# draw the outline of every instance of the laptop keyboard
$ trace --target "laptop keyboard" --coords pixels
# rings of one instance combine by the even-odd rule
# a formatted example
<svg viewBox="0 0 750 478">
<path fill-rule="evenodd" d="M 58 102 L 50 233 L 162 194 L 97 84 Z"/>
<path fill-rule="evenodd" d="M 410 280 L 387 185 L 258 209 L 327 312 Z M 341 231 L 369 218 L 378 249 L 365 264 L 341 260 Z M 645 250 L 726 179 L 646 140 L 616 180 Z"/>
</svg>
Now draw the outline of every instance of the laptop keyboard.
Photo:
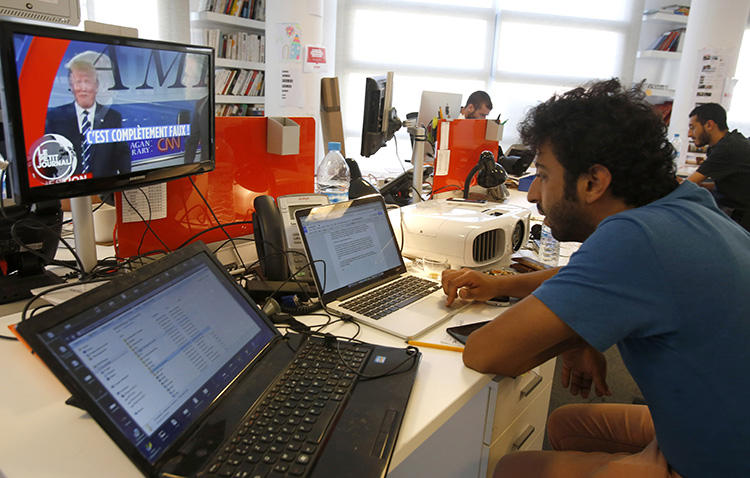
<svg viewBox="0 0 750 478">
<path fill-rule="evenodd" d="M 433 281 L 410 275 L 396 280 L 380 288 L 356 297 L 340 304 L 343 308 L 377 320 L 422 298 L 441 288 L 441 285 Z"/>
<path fill-rule="evenodd" d="M 303 477 L 308 476 L 325 443 L 327 435 L 333 430 L 331 425 L 343 409 L 357 380 L 357 372 L 361 371 L 370 351 L 368 347 L 344 344 L 338 347 L 308 340 L 298 351 L 295 358 L 269 389 L 212 461 L 208 469 L 198 476 L 246 478 L 283 477 Z"/>
</svg>

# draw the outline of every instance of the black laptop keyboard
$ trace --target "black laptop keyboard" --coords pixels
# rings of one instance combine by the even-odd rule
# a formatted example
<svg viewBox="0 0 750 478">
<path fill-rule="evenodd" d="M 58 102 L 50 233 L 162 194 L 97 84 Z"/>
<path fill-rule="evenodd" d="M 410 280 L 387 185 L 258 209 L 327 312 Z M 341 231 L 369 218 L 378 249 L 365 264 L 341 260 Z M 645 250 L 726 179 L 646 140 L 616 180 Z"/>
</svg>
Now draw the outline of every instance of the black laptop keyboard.
<svg viewBox="0 0 750 478">
<path fill-rule="evenodd" d="M 318 342 L 307 341 L 298 351 L 294 360 L 266 392 L 233 435 L 222 447 L 207 469 L 200 476 L 215 477 L 252 478 L 275 477 L 307 477 L 322 450 L 328 436 L 333 430 L 332 425 L 343 409 L 357 380 L 357 374 L 363 367 L 371 349 L 363 346 L 340 344 L 338 348 L 335 343 L 328 345 Z"/>
<path fill-rule="evenodd" d="M 424 297 L 441 288 L 440 284 L 429 280 L 409 275 L 392 282 L 383 287 L 361 295 L 342 303 L 341 307 L 373 319 L 379 319 Z"/>
</svg>

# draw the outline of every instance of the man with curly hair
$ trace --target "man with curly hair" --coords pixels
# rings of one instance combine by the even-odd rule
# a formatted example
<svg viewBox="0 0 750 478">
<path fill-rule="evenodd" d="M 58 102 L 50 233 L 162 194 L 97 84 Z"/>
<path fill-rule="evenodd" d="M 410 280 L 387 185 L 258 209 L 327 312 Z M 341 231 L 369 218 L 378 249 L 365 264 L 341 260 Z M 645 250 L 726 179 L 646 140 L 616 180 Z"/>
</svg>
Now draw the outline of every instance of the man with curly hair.
<svg viewBox="0 0 750 478">
<path fill-rule="evenodd" d="M 495 468 L 495 477 L 602 477 L 750 476 L 750 412 L 738 397 L 750 396 L 750 381 L 741 371 L 750 358 L 750 235 L 719 210 L 709 192 L 691 182 L 678 183 L 665 127 L 637 88 L 626 90 L 613 78 L 555 96 L 532 109 L 519 128 L 523 142 L 536 150 L 537 175 L 528 193 L 558 240 L 583 242 L 565 267 L 514 276 L 491 276 L 468 270 L 444 272 L 443 285 L 449 304 L 457 297 L 482 301 L 502 294 L 524 299 L 469 336 L 463 356 L 465 365 L 481 372 L 515 376 L 561 354 L 563 386 L 587 398 L 592 386 L 599 396 L 611 394 L 606 381 L 606 360 L 601 352 L 615 344 L 649 405 L 581 404 L 563 406 L 551 413 L 546 432 L 555 451 L 518 452 L 505 456 Z"/>
</svg>

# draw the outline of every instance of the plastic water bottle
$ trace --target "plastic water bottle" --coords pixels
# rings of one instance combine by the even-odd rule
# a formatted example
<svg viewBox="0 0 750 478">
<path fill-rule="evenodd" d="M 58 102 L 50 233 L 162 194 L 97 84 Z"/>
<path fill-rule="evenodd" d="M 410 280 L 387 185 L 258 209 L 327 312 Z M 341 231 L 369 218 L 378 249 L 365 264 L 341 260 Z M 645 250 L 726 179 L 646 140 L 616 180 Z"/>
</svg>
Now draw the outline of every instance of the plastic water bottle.
<svg viewBox="0 0 750 478">
<path fill-rule="evenodd" d="M 548 225 L 543 225 L 541 230 L 540 249 L 540 254 L 542 262 L 554 266 L 558 265 L 560 250 L 559 242 L 553 236 L 551 230 Z"/>
<path fill-rule="evenodd" d="M 344 158 L 340 152 L 341 146 L 339 142 L 328 142 L 328 149 L 329 151 L 319 165 L 317 174 L 316 187 L 316 192 L 327 195 L 331 203 L 345 201 L 349 200 L 348 193 L 350 182 L 350 172 L 347 164 Z"/>
<path fill-rule="evenodd" d="M 674 160 L 678 160 L 681 154 L 681 150 L 682 142 L 679 133 L 675 133 L 672 138 L 671 143 L 675 151 L 674 156 Z"/>
</svg>

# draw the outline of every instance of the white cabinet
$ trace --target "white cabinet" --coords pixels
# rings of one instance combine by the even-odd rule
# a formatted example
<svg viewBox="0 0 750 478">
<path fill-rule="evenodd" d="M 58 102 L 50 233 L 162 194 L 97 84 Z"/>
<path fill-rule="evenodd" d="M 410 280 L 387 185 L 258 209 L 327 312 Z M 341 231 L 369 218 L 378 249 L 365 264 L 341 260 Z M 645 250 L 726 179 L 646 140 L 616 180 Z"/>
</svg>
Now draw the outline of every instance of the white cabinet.
<svg viewBox="0 0 750 478">
<path fill-rule="evenodd" d="M 518 450 L 538 450 L 542 447 L 556 359 L 553 359 L 516 378 L 500 377 L 484 388 L 477 394 L 402 462 L 388 473 L 388 478 L 402 478 L 419 476 L 442 477 L 491 477 L 496 464 L 503 455 Z"/>
<path fill-rule="evenodd" d="M 656 11 L 651 13 L 643 13 L 641 25 L 638 49 L 634 73 L 634 80 L 638 82 L 645 79 L 645 89 L 650 101 L 654 103 L 662 103 L 666 101 L 671 101 L 674 95 L 678 76 L 682 42 L 684 41 L 688 17 L 687 15 Z M 658 9 L 664 2 L 646 2 L 647 12 L 651 12 L 648 8 Z"/>
<path fill-rule="evenodd" d="M 193 42 L 214 47 L 215 52 L 216 116 L 263 116 L 265 109 L 265 22 L 211 11 L 198 11 L 190 14 Z"/>
</svg>

